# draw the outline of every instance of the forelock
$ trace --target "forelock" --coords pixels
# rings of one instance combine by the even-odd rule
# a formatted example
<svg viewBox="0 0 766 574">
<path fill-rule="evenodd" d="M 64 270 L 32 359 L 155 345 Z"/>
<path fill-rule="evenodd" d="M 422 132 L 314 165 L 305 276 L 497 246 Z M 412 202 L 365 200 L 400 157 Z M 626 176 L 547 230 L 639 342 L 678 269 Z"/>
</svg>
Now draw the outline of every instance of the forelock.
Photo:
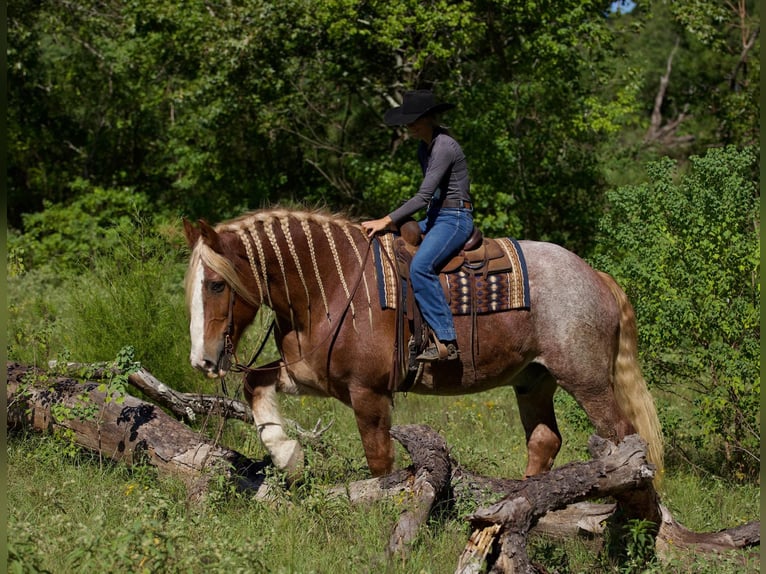
<svg viewBox="0 0 766 574">
<path fill-rule="evenodd" d="M 210 248 L 207 244 L 200 240 L 193 249 L 185 281 L 185 286 L 187 306 L 189 306 L 191 296 L 193 292 L 192 283 L 198 265 L 201 263 L 222 277 L 225 282 L 241 297 L 254 306 L 260 306 L 258 298 L 249 290 L 240 277 L 231 261 L 229 259 Z"/>
</svg>

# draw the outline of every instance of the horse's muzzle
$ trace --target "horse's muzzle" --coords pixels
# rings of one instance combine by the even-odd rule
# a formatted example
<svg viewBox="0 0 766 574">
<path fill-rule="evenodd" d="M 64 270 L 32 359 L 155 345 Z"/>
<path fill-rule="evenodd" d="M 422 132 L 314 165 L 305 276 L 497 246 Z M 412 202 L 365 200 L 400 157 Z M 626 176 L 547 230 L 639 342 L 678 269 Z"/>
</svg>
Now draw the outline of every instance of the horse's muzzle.
<svg viewBox="0 0 766 574">
<path fill-rule="evenodd" d="M 209 378 L 220 378 L 226 375 L 231 365 L 231 361 L 228 355 L 222 352 L 217 361 L 215 361 L 208 359 L 199 359 L 191 358 L 191 363 L 193 367 L 203 372 Z"/>
</svg>

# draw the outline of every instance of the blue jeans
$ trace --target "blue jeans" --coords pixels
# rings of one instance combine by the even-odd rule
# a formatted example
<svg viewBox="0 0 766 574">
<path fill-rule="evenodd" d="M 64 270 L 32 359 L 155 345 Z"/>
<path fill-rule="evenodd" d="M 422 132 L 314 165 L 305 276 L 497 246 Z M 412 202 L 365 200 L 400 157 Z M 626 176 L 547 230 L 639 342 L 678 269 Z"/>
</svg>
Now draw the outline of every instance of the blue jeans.
<svg viewBox="0 0 766 574">
<path fill-rule="evenodd" d="M 439 281 L 439 271 L 443 265 L 461 249 L 471 234 L 473 227 L 472 210 L 463 208 L 443 208 L 428 213 L 426 219 L 419 222 L 424 238 L 411 262 L 410 274 L 414 295 L 423 317 L 440 341 L 451 341 L 456 339 L 452 314 Z"/>
</svg>

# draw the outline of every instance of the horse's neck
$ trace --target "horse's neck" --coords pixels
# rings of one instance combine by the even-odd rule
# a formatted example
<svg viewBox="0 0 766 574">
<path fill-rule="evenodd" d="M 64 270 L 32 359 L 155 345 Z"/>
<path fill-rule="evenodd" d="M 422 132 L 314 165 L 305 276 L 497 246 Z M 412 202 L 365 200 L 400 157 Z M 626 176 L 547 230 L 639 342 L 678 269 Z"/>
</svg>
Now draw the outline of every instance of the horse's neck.
<svg viewBox="0 0 766 574">
<path fill-rule="evenodd" d="M 375 281 L 367 252 L 368 246 L 360 229 L 348 222 L 327 217 L 303 214 L 297 216 L 283 215 L 255 220 L 237 231 L 244 246 L 250 264 L 256 292 L 263 302 L 296 327 L 316 321 L 316 316 L 332 322 L 347 310 L 354 318 L 360 305 L 371 307 Z M 368 269 L 362 275 L 363 266 Z"/>
</svg>

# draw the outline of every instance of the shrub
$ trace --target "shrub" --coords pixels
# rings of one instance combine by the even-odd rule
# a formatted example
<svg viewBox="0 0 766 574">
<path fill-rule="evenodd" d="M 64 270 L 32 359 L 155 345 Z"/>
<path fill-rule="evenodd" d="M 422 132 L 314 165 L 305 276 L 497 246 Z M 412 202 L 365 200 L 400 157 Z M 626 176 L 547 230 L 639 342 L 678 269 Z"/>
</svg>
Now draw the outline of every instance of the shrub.
<svg viewBox="0 0 766 574">
<path fill-rule="evenodd" d="M 735 476 L 758 475 L 760 438 L 759 227 L 756 153 L 753 149 L 737 150 L 731 147 L 711 150 L 703 157 L 693 157 L 686 171 L 667 158 L 649 165 L 650 182 L 639 185 L 622 187 L 608 194 L 610 208 L 600 223 L 600 253 L 596 255 L 594 265 L 613 274 L 627 292 L 635 307 L 639 325 L 640 348 L 648 381 L 688 401 L 692 408 L 681 413 L 684 421 L 674 420 L 670 440 L 683 447 L 695 442 L 708 451 L 713 450 Z"/>
<path fill-rule="evenodd" d="M 184 304 L 183 281 L 187 258 L 180 234 L 180 221 L 167 222 L 156 216 L 149 217 L 143 210 L 144 202 L 139 196 L 125 196 L 120 191 L 95 189 L 92 193 L 68 207 L 55 206 L 31 220 L 31 228 L 16 238 L 11 260 L 14 272 L 9 275 L 10 328 L 9 357 L 13 360 L 37 364 L 71 353 L 76 362 L 97 362 L 110 360 L 121 348 L 134 347 L 136 360 L 158 377 L 181 390 L 194 390 L 188 380 L 199 380 L 188 364 L 188 322 Z M 81 216 L 83 233 L 76 232 L 76 221 Z M 55 229 L 67 229 L 61 235 Z"/>
<path fill-rule="evenodd" d="M 45 203 L 43 211 L 25 214 L 23 218 L 24 234 L 9 237 L 9 254 L 14 254 L 17 260 L 22 254 L 24 266 L 28 269 L 51 266 L 60 271 L 74 269 L 89 268 L 93 259 L 116 245 L 120 240 L 120 230 L 132 227 L 138 217 L 143 217 L 150 205 L 146 196 L 130 189 L 106 189 L 99 187 L 91 187 L 88 182 L 80 181 L 72 185 L 80 191 L 76 199 L 68 204 Z"/>
</svg>

